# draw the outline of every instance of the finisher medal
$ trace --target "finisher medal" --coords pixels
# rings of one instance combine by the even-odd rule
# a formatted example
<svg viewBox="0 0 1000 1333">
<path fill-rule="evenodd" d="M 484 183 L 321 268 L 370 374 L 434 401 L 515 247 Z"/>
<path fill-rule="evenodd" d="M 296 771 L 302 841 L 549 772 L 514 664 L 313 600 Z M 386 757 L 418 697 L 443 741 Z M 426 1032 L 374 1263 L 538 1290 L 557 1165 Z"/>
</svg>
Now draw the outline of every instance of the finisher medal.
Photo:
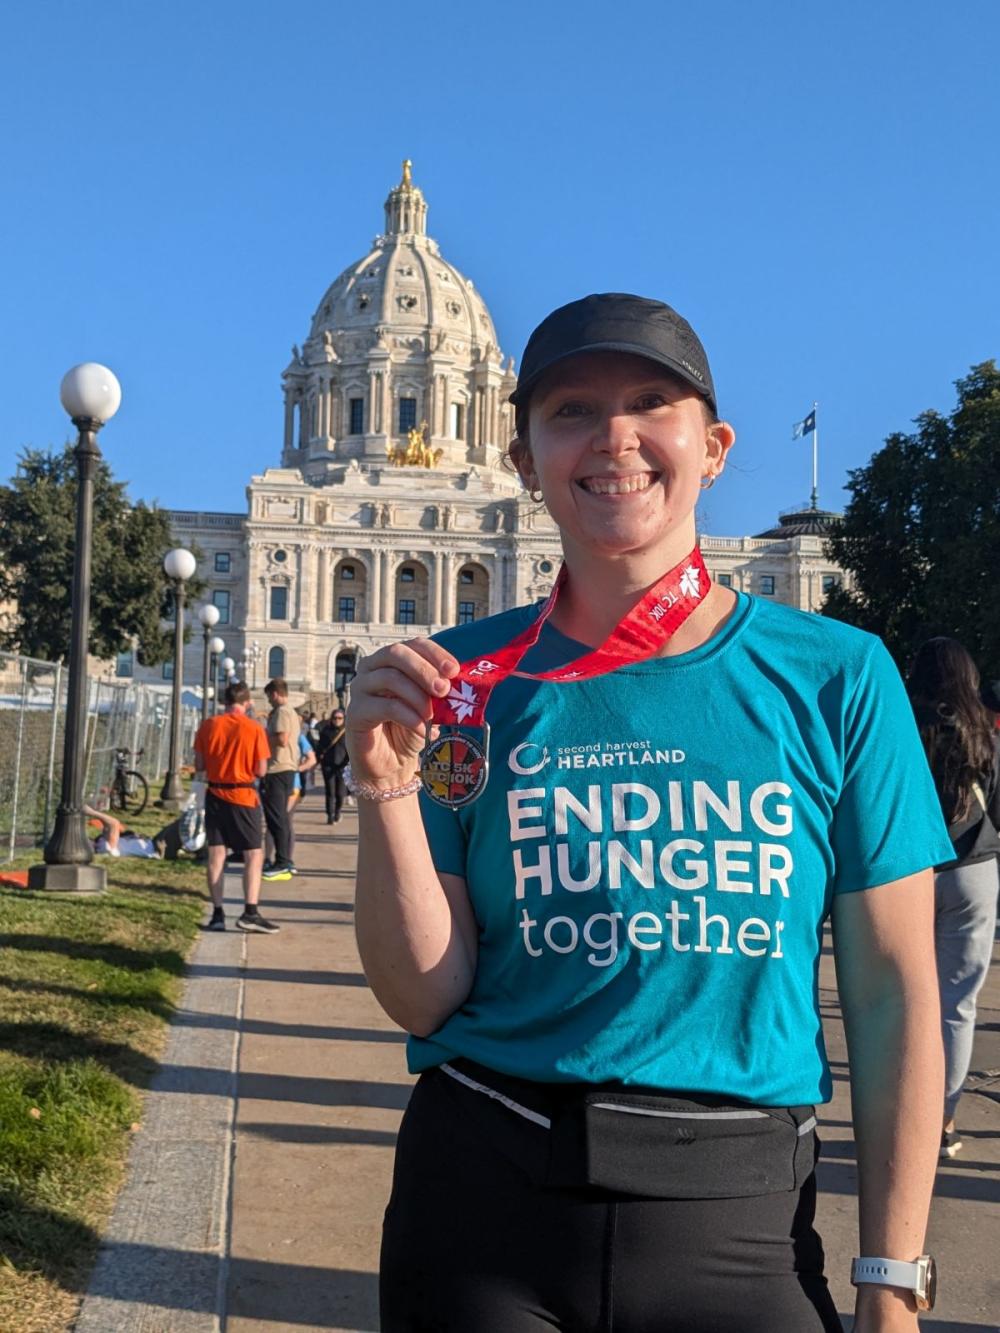
<svg viewBox="0 0 1000 1333">
<path fill-rule="evenodd" d="M 525 652 L 534 646 L 568 578 L 565 563 L 535 622 L 506 645 L 487 656 L 462 663 L 446 698 L 434 698 L 432 722 L 442 728 L 439 736 L 422 750 L 420 771 L 425 794 L 437 803 L 454 810 L 475 801 L 487 786 L 489 731 L 484 714 L 493 688 L 512 674 L 529 679 L 562 683 L 591 678 L 648 658 L 665 645 L 684 621 L 701 603 L 710 588 L 710 579 L 697 546 L 685 560 L 666 573 L 630 610 L 600 647 L 589 651 L 564 666 L 535 674 L 517 671 Z M 482 732 L 481 743 L 459 727 L 465 724 Z"/>
<path fill-rule="evenodd" d="M 420 774 L 425 792 L 431 799 L 444 806 L 457 809 L 477 799 L 487 784 L 489 763 L 488 759 L 489 729 L 484 723 L 482 743 L 470 735 L 457 729 L 443 729 L 435 740 L 429 743 L 421 753 Z"/>
</svg>

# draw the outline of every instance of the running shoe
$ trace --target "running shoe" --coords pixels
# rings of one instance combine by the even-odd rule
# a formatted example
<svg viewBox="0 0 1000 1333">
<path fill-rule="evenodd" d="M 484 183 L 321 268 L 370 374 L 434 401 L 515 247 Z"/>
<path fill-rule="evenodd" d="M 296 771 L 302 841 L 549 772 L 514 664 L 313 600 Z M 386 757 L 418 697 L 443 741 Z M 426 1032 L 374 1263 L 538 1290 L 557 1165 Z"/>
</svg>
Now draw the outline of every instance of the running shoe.
<svg viewBox="0 0 1000 1333">
<path fill-rule="evenodd" d="M 237 928 L 246 932 L 270 934 L 276 933 L 281 929 L 278 925 L 262 917 L 256 909 L 252 911 L 246 909 L 237 920 Z"/>
<path fill-rule="evenodd" d="M 272 865 L 265 868 L 262 872 L 262 878 L 267 881 L 271 882 L 278 881 L 291 881 L 294 871 L 292 867 L 284 865 Z"/>
<path fill-rule="evenodd" d="M 223 908 L 217 907 L 213 909 L 211 918 L 207 924 L 206 929 L 212 931 L 225 931 L 226 923 Z"/>
<path fill-rule="evenodd" d="M 963 1144 L 956 1130 L 946 1130 L 942 1132 L 939 1157 L 944 1160 L 955 1157 L 963 1148 Z"/>
</svg>

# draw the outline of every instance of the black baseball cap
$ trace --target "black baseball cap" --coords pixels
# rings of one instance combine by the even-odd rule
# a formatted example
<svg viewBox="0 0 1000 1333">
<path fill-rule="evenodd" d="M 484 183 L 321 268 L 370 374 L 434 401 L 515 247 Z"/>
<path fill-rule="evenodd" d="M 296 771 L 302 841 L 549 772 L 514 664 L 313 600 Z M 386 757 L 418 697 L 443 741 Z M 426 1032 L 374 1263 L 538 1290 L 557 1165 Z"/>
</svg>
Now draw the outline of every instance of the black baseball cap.
<svg viewBox="0 0 1000 1333">
<path fill-rule="evenodd" d="M 670 306 L 662 302 L 624 293 L 595 293 L 563 306 L 548 315 L 530 336 L 522 360 L 517 387 L 508 400 L 515 405 L 524 405 L 543 374 L 558 362 L 582 352 L 617 351 L 638 355 L 656 362 L 693 387 L 717 411 L 714 386 L 705 350 L 690 324 Z"/>
</svg>

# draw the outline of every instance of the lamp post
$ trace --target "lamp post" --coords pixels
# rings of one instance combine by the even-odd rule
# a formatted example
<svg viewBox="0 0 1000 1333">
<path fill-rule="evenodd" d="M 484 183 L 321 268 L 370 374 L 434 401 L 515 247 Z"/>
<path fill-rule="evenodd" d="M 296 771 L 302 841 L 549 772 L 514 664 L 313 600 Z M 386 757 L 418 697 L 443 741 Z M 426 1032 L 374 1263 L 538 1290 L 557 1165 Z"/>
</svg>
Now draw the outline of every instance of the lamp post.
<svg viewBox="0 0 1000 1333">
<path fill-rule="evenodd" d="M 220 612 L 218 607 L 210 602 L 201 606 L 198 611 L 198 617 L 203 627 L 204 650 L 203 669 L 202 721 L 206 720 L 209 714 L 210 661 L 211 649 L 210 631 L 218 622 L 220 618 Z"/>
<path fill-rule="evenodd" d="M 180 731 L 183 681 L 184 601 L 184 584 L 195 573 L 196 561 L 192 553 L 183 548 L 177 548 L 168 552 L 163 563 L 164 570 L 173 584 L 175 620 L 173 688 L 168 772 L 161 792 L 160 803 L 164 809 L 179 810 L 184 802 L 184 792 L 179 772 Z"/>
<path fill-rule="evenodd" d="M 220 696 L 218 663 L 220 654 L 224 653 L 225 645 L 224 640 L 218 635 L 209 640 L 208 648 L 212 659 L 210 668 L 212 681 L 213 713 L 218 713 L 218 701 Z"/>
<path fill-rule="evenodd" d="M 253 674 L 252 687 L 255 691 L 257 687 L 257 667 L 262 655 L 262 649 L 259 641 L 253 640 L 250 646 L 250 651 L 249 655 Z"/>
<path fill-rule="evenodd" d="M 234 677 L 234 673 L 235 663 L 232 657 L 226 656 L 222 661 L 221 665 L 226 683 L 229 683 Z"/>
<path fill-rule="evenodd" d="M 29 868 L 29 887 L 84 893 L 101 893 L 107 884 L 104 868 L 92 866 L 93 852 L 86 833 L 83 805 L 85 776 L 85 736 L 94 478 L 101 455 L 96 440 L 98 429 L 115 415 L 121 403 L 121 389 L 115 374 L 98 363 L 82 363 L 67 372 L 60 387 L 60 400 L 79 432 L 75 455 L 78 472 L 67 704 L 61 794 L 52 833 L 44 849 L 44 864 Z"/>
</svg>

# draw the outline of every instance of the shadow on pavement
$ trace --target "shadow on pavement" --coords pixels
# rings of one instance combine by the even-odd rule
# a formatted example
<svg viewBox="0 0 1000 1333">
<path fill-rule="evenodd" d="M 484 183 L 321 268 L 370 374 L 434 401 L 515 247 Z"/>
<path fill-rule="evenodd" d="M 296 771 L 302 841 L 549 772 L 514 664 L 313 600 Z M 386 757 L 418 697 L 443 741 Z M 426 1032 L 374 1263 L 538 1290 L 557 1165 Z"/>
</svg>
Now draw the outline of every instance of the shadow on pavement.
<svg viewBox="0 0 1000 1333">
<path fill-rule="evenodd" d="M 367 988 L 366 978 L 360 973 L 330 972 L 276 969 L 219 964 L 193 963 L 188 970 L 188 976 L 207 978 L 235 978 L 250 981 L 272 981 L 287 985 L 304 984 L 326 986 L 352 986 Z"/>
<path fill-rule="evenodd" d="M 312 901 L 288 899 L 276 893 L 275 896 L 268 898 L 266 905 L 272 908 L 282 908 L 353 913 L 355 904 L 347 902 Z"/>
<path fill-rule="evenodd" d="M 935 1180 L 934 1198 L 949 1198 L 988 1203 L 1000 1202 L 1000 1180 L 996 1177 L 973 1176 L 939 1172 Z M 824 1161 L 822 1157 L 817 1168 L 817 1182 L 819 1192 L 836 1195 L 857 1196 L 857 1169 L 855 1163 L 830 1160 Z"/>
<path fill-rule="evenodd" d="M 338 842 L 357 842 L 357 835 L 353 833 L 323 833 L 317 834 L 296 832 L 295 838 L 296 842 L 327 844 Z M 310 870 L 304 873 L 316 873 Z"/>
<path fill-rule="evenodd" d="M 307 1144 L 329 1144 L 333 1143 L 394 1148 L 397 1138 L 396 1132 L 349 1127 L 289 1124 L 277 1122 L 250 1122 L 240 1124 L 241 1132 L 272 1142 Z"/>
<path fill-rule="evenodd" d="M 226 1313 L 231 1318 L 246 1315 L 262 1322 L 284 1326 L 307 1325 L 320 1328 L 355 1330 L 366 1333 L 377 1328 L 378 1282 L 376 1274 L 282 1263 L 234 1259 L 229 1260 L 230 1307 Z M 114 1242 L 104 1249 L 88 1295 L 122 1303 L 131 1302 L 170 1310 L 215 1312 L 220 1263 L 218 1256 L 194 1251 Z M 352 1316 L 351 1311 L 363 1311 L 362 1317 Z"/>
<path fill-rule="evenodd" d="M 246 1072 L 240 1075 L 240 1099 L 287 1102 L 326 1106 L 361 1106 L 402 1111 L 407 1105 L 412 1089 L 411 1085 L 303 1076 Z M 231 1097 L 232 1093 L 232 1073 L 228 1070 L 195 1066 L 166 1064 L 160 1067 L 157 1085 L 157 1092 L 183 1095 Z"/>
<path fill-rule="evenodd" d="M 298 878 L 345 879 L 353 882 L 355 872 L 336 869 L 316 868 L 300 870 Z"/>
<path fill-rule="evenodd" d="M 267 1035 L 320 1040 L 345 1040 L 369 1042 L 405 1044 L 407 1037 L 401 1030 L 378 1030 L 374 1029 L 300 1024 L 286 1024 L 271 1020 L 245 1018 L 240 1021 L 233 1015 L 203 1014 L 191 1011 L 184 1011 L 177 1014 L 174 1020 L 175 1026 L 182 1027 L 202 1028 L 208 1030 L 238 1030 L 245 1034 Z"/>
</svg>

